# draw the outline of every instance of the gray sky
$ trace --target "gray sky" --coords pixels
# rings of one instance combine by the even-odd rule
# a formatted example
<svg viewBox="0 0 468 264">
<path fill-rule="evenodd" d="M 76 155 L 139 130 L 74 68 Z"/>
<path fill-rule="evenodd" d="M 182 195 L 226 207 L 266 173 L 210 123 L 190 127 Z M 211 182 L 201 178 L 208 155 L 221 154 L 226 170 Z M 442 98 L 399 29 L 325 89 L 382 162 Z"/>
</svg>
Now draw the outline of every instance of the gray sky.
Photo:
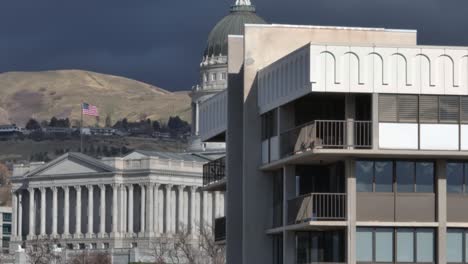
<svg viewBox="0 0 468 264">
<path fill-rule="evenodd" d="M 52 0 L 1 0 L 0 5 L 0 72 L 13 71 L 29 71 L 63 69 L 81 69 L 124 76 L 146 82 L 170 90 L 188 90 L 198 80 L 198 68 L 209 31 L 226 14 L 234 0 L 84 0 L 74 1 Z M 417 29 L 419 33 L 419 44 L 468 45 L 468 0 L 261 0 L 253 0 L 259 15 L 271 23 L 354 26 L 366 26 Z"/>
</svg>

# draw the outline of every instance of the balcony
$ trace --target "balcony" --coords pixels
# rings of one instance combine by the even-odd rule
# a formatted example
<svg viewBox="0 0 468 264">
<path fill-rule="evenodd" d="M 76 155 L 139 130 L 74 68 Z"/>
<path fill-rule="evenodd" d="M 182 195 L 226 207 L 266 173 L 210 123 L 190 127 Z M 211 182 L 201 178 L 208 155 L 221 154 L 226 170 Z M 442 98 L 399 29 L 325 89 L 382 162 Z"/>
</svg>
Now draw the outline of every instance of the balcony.
<svg viewBox="0 0 468 264">
<path fill-rule="evenodd" d="M 284 132 L 280 135 L 281 153 L 282 158 L 311 150 L 315 148 L 331 148 L 336 149 L 347 148 L 372 149 L 372 121 L 355 121 L 333 120 L 317 120 L 294 128 Z"/>
<path fill-rule="evenodd" d="M 226 217 L 223 217 L 215 219 L 215 223 L 214 232 L 215 242 L 222 242 L 226 240 Z"/>
<path fill-rule="evenodd" d="M 204 187 L 209 188 L 211 189 L 209 190 L 220 190 L 224 188 L 220 188 L 225 185 L 226 181 L 225 167 L 226 157 L 222 157 L 222 158 L 212 161 L 208 163 L 203 166 L 203 183 Z"/>
<path fill-rule="evenodd" d="M 292 199 L 288 201 L 288 223 L 289 225 L 312 221 L 342 221 L 346 220 L 346 193 L 312 193 Z"/>
</svg>

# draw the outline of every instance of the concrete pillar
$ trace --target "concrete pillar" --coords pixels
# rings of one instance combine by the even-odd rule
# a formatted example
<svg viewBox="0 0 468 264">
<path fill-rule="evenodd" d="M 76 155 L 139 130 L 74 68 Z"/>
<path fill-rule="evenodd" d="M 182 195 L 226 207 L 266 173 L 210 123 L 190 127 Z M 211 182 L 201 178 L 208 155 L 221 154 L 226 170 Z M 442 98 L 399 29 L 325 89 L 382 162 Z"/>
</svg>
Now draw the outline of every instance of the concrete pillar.
<svg viewBox="0 0 468 264">
<path fill-rule="evenodd" d="M 17 231 L 17 227 L 18 223 L 17 221 L 18 209 L 17 211 L 18 206 L 18 202 L 17 193 L 14 191 L 11 192 L 12 198 L 12 229 L 11 233 L 14 240 L 18 233 Z"/>
<path fill-rule="evenodd" d="M 166 234 L 170 234 L 172 232 L 171 225 L 172 220 L 171 215 L 172 202 L 171 195 L 171 190 L 173 186 L 173 185 L 168 184 L 166 185 L 165 186 L 165 199 L 164 199 L 166 204 L 165 209 L 166 210 L 165 215 L 165 230 Z"/>
<path fill-rule="evenodd" d="M 154 219 L 153 224 L 154 228 L 153 231 L 157 237 L 160 233 L 162 233 L 159 227 L 161 222 L 160 218 L 161 214 L 160 216 L 159 203 L 160 205 L 159 192 L 160 184 L 155 184 L 154 187 L 154 192 L 153 205 L 154 209 L 153 214 L 154 215 L 153 218 Z"/>
<path fill-rule="evenodd" d="M 22 236 L 22 221 L 23 203 L 23 197 L 22 190 L 18 191 L 18 201 L 17 199 L 18 207 L 18 213 L 17 220 L 18 218 L 17 231 L 17 236 L 18 236 L 20 240 Z"/>
<path fill-rule="evenodd" d="M 126 221 L 125 221 L 127 216 L 126 211 L 126 206 L 127 208 L 125 197 L 126 191 L 126 187 L 123 183 L 121 186 L 120 184 L 120 211 L 119 209 L 120 215 L 120 231 L 122 234 L 122 236 L 124 232 L 125 234 L 127 230 L 126 227 Z"/>
<path fill-rule="evenodd" d="M 112 187 L 113 200 L 112 201 L 112 232 L 114 237 L 116 237 L 118 233 L 118 228 L 119 220 L 118 222 L 119 217 L 118 208 L 118 197 L 119 187 L 121 187 L 117 184 L 113 184 Z"/>
<path fill-rule="evenodd" d="M 346 129 L 346 133 L 347 139 L 346 137 L 346 142 L 348 146 L 348 149 L 352 149 L 354 145 L 354 131 L 355 111 L 355 96 L 352 94 L 346 94 L 345 97 L 345 113 L 347 124 Z"/>
<path fill-rule="evenodd" d="M 190 189 L 190 199 L 189 197 L 190 203 L 189 223 L 189 231 L 191 235 L 194 235 L 196 231 L 196 196 L 197 186 L 191 186 Z"/>
<path fill-rule="evenodd" d="M 81 237 L 82 233 L 81 228 L 81 220 L 82 216 L 81 213 L 82 209 L 81 194 L 81 186 L 75 186 L 76 196 L 76 212 L 75 233 L 76 236 Z"/>
<path fill-rule="evenodd" d="M 29 195 L 29 238 L 32 239 L 35 235 L 35 194 L 35 190 L 34 188 L 30 188 L 28 189 Z"/>
<path fill-rule="evenodd" d="M 183 191 L 185 187 L 186 186 L 180 185 L 178 187 L 177 185 L 178 195 L 177 208 L 178 210 L 177 215 L 177 219 L 176 223 L 177 231 L 179 232 L 184 231 L 181 229 L 185 228 L 183 218 L 184 203 L 183 202 Z"/>
<path fill-rule="evenodd" d="M 356 248 L 355 244 L 356 238 L 356 191 L 355 163 L 355 160 L 346 160 L 345 163 L 346 187 L 347 197 L 347 223 L 347 263 L 352 264 L 356 264 L 356 254 L 355 256 Z"/>
<path fill-rule="evenodd" d="M 208 219 L 208 193 L 207 191 L 203 191 L 201 192 L 202 198 L 202 216 L 201 225 L 203 225 L 204 226 L 209 224 Z"/>
<path fill-rule="evenodd" d="M 140 232 L 142 236 L 145 234 L 145 212 L 146 204 L 145 206 L 146 197 L 145 199 L 146 195 L 145 184 L 141 184 L 140 187 L 140 196 L 141 194 L 140 203 Z"/>
<path fill-rule="evenodd" d="M 105 236 L 106 232 L 105 228 L 106 218 L 106 185 L 102 184 L 100 186 L 99 184 L 100 192 L 100 230 L 100 236 L 103 237 Z"/>
<path fill-rule="evenodd" d="M 283 166 L 283 225 L 286 226 L 288 225 L 288 201 L 296 197 L 296 183 L 295 166 L 293 165 Z M 283 231 L 283 263 L 295 263 L 295 244 L 295 233 L 290 231 Z"/>
<path fill-rule="evenodd" d="M 444 160 L 437 160 L 436 165 L 437 189 L 437 220 L 439 224 L 437 231 L 437 241 L 436 245 L 438 254 L 438 263 L 446 263 L 446 257 L 447 223 L 447 198 L 446 175 L 446 170 L 447 162 Z"/>
<path fill-rule="evenodd" d="M 88 205 L 87 210 L 88 208 L 88 220 L 87 233 L 89 237 L 92 237 L 93 235 L 93 223 L 94 225 L 93 216 L 93 190 L 94 186 L 92 185 L 87 185 L 88 193 Z"/>
<path fill-rule="evenodd" d="M 70 224 L 69 226 L 70 220 L 70 190 L 68 186 L 64 186 L 63 188 L 64 192 L 64 235 L 67 236 L 70 234 Z"/>
<path fill-rule="evenodd" d="M 379 148 L 379 104 L 378 97 L 379 97 L 377 93 L 373 93 L 372 96 L 372 139 L 373 149 L 376 150 Z"/>
<path fill-rule="evenodd" d="M 146 218 L 147 228 L 147 236 L 154 236 L 154 203 L 153 205 L 154 199 L 154 184 L 152 183 L 148 183 L 147 187 L 146 206 L 147 210 L 146 214 L 147 220 Z"/>
<path fill-rule="evenodd" d="M 58 233 L 57 234 L 58 211 L 58 207 L 57 209 L 58 203 L 58 188 L 54 186 L 52 188 L 51 186 L 52 194 L 52 237 L 56 237 Z"/>
<path fill-rule="evenodd" d="M 133 215 L 134 211 L 133 208 L 134 204 L 133 199 L 133 184 L 130 184 L 128 187 L 128 234 L 129 232 L 132 236 L 134 232 L 133 229 Z"/>
<path fill-rule="evenodd" d="M 42 187 L 40 188 L 41 196 L 41 211 L 40 215 L 41 217 L 40 234 L 41 236 L 45 236 L 46 234 L 46 188 Z"/>
</svg>

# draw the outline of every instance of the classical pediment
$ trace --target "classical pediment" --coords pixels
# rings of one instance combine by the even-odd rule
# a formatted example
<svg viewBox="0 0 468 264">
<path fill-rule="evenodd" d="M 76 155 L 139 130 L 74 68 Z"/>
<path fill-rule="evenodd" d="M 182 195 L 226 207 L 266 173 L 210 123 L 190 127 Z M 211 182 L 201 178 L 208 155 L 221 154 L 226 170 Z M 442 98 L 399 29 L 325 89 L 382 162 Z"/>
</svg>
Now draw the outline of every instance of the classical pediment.
<svg viewBox="0 0 468 264">
<path fill-rule="evenodd" d="M 97 173 L 111 172 L 115 169 L 95 159 L 82 154 L 76 153 L 68 153 L 40 167 L 33 170 L 26 175 L 28 177 L 46 176 L 63 175 L 90 174 Z"/>
</svg>

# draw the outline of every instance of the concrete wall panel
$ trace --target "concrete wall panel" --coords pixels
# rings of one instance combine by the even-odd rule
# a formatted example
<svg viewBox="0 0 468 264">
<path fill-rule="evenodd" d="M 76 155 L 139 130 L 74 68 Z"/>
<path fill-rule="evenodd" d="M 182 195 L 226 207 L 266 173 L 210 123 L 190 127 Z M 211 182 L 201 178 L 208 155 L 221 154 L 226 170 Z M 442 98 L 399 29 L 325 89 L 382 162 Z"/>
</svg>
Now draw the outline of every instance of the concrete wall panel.
<svg viewBox="0 0 468 264">
<path fill-rule="evenodd" d="M 441 124 L 420 124 L 420 148 L 423 150 L 459 150 L 459 125 Z"/>
<path fill-rule="evenodd" d="M 418 150 L 418 124 L 392 123 L 379 123 L 379 147 L 382 149 L 411 149 Z"/>
</svg>

